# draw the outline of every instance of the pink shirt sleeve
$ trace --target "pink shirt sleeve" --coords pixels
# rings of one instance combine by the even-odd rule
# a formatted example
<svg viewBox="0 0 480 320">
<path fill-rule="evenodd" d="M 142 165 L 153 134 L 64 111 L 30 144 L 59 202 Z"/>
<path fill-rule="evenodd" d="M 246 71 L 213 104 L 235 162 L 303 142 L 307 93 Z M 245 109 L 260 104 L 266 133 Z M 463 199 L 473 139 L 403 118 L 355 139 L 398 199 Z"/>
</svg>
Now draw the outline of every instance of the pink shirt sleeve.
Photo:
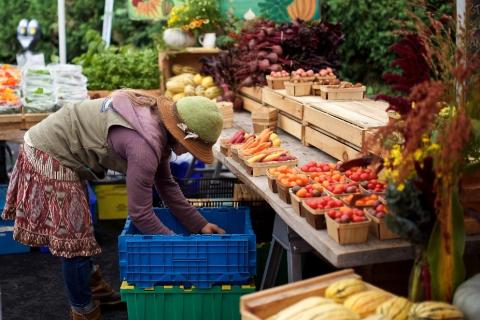
<svg viewBox="0 0 480 320">
<path fill-rule="evenodd" d="M 174 180 L 170 171 L 168 159 L 168 155 L 164 155 L 160 164 L 158 163 L 157 158 L 154 152 L 145 140 L 134 130 L 118 126 L 110 128 L 108 135 L 108 139 L 109 147 L 122 158 L 127 160 L 127 169 L 126 178 L 127 182 L 128 204 L 129 214 L 136 227 L 144 234 L 173 234 L 173 232 L 163 224 L 153 212 L 152 203 L 152 189 L 154 182 L 162 198 L 182 224 L 186 226 L 191 232 L 199 232 L 207 222 L 198 212 L 195 208 L 190 205 Z"/>
</svg>

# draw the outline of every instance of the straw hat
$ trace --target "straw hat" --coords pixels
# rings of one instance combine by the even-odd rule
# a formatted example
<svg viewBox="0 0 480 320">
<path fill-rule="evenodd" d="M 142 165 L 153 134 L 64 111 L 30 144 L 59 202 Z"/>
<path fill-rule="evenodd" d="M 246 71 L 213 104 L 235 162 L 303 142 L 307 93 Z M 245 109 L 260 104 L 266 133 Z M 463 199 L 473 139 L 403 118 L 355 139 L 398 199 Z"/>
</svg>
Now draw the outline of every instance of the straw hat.
<svg viewBox="0 0 480 320">
<path fill-rule="evenodd" d="M 214 159 L 212 148 L 220 135 L 223 127 L 223 118 L 214 102 L 204 97 L 196 96 L 190 96 L 181 99 L 174 103 L 165 98 L 159 98 L 157 103 L 159 110 L 160 116 L 165 126 L 170 133 L 179 142 L 191 153 L 198 159 L 206 163 L 213 163 Z"/>
</svg>

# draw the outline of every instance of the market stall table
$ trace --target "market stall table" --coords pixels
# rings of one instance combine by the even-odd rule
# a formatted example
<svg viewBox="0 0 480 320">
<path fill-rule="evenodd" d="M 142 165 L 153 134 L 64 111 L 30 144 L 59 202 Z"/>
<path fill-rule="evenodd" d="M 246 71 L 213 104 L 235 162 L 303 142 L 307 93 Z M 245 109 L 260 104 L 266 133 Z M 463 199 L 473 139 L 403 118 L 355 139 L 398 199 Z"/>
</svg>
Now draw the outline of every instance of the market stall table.
<svg viewBox="0 0 480 320">
<path fill-rule="evenodd" d="M 401 239 L 381 241 L 370 237 L 367 243 L 354 245 L 340 245 L 329 237 L 326 230 L 316 230 L 308 224 L 306 220 L 296 214 L 291 206 L 280 199 L 278 195 L 269 190 L 266 176 L 253 177 L 248 174 L 239 162 L 221 153 L 219 143 L 214 148 L 214 153 L 217 159 L 225 165 L 230 171 L 267 201 L 276 212 L 273 240 L 270 255 L 279 249 L 277 242 L 283 242 L 283 247 L 287 249 L 289 269 L 289 281 L 301 280 L 300 261 L 298 254 L 306 248 L 300 248 L 297 235 L 335 267 L 342 268 L 413 259 L 414 255 L 413 248 L 409 242 Z M 335 161 L 331 157 L 316 149 L 304 146 L 296 139 L 278 130 L 283 146 L 299 158 L 301 164 L 310 160 L 323 161 Z M 243 129 L 252 132 L 250 114 L 246 112 L 235 113 L 234 120 L 234 128 L 222 131 L 222 138 L 230 137 L 237 129 Z M 475 254 L 480 248 L 480 235 L 467 237 L 466 254 Z M 261 288 L 269 287 L 273 284 L 271 280 L 275 277 L 276 270 L 268 270 L 268 264 Z M 284 233 L 275 235 L 279 231 Z"/>
</svg>

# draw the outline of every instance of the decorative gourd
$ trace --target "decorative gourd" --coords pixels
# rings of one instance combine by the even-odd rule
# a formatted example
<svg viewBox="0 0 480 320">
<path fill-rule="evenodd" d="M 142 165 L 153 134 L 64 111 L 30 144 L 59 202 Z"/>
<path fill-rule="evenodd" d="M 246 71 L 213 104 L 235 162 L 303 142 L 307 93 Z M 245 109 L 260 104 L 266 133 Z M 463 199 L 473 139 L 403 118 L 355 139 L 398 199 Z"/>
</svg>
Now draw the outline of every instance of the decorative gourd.
<svg viewBox="0 0 480 320">
<path fill-rule="evenodd" d="M 376 312 L 378 314 L 386 316 L 392 320 L 407 320 L 412 303 L 408 299 L 401 297 L 395 297 L 388 300 L 377 307 Z"/>
<path fill-rule="evenodd" d="M 342 305 L 333 303 L 334 304 L 326 304 L 319 306 L 313 308 L 301 313 L 296 316 L 290 318 L 289 320 L 343 320 L 360 320 L 360 316 L 356 314 Z"/>
<path fill-rule="evenodd" d="M 371 315 L 363 319 L 364 320 L 391 320 L 393 319 L 389 317 L 384 315 L 378 314 L 374 314 L 372 315 Z"/>
<path fill-rule="evenodd" d="M 268 319 L 275 320 L 290 320 L 301 313 L 319 306 L 326 304 L 331 304 L 335 303 L 332 300 L 321 297 L 312 297 L 306 298 L 282 310 L 277 314 Z"/>
<path fill-rule="evenodd" d="M 480 318 L 480 274 L 479 274 L 471 278 L 466 281 L 458 287 L 454 295 L 453 304 L 461 310 L 464 314 L 465 320 L 474 320 Z"/>
<path fill-rule="evenodd" d="M 393 319 L 388 316 L 384 316 L 383 314 L 373 314 L 365 318 L 362 319 L 364 320 L 391 320 Z"/>
<path fill-rule="evenodd" d="M 353 278 L 349 278 L 347 279 L 340 280 L 328 286 L 325 292 L 325 297 L 333 300 L 339 303 L 343 303 L 348 297 L 356 293 L 361 292 L 367 290 L 367 287 L 361 279 Z"/>
<path fill-rule="evenodd" d="M 463 313 L 459 309 L 454 306 L 444 302 L 426 301 L 427 302 L 417 303 L 412 305 L 409 315 L 409 320 L 435 320 L 439 319 L 446 320 L 464 320 Z"/>
<path fill-rule="evenodd" d="M 371 291 L 366 291 L 355 294 L 349 297 L 345 300 L 344 305 L 352 311 L 358 314 L 363 318 L 375 313 L 377 307 L 392 297 L 392 295 L 386 292 L 378 290 L 369 290 Z"/>
</svg>

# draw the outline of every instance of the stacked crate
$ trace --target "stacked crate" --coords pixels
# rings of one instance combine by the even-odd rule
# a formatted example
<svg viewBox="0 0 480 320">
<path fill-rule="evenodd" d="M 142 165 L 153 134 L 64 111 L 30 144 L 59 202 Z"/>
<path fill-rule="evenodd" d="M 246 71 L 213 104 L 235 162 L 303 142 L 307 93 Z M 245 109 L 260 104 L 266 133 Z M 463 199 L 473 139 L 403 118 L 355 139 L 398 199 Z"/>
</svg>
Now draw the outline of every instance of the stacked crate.
<svg viewBox="0 0 480 320">
<path fill-rule="evenodd" d="M 128 218 L 119 240 L 119 251 L 120 273 L 123 283 L 121 289 L 122 300 L 127 302 L 129 320 L 152 319 L 190 320 L 213 319 L 240 319 L 239 308 L 240 295 L 253 292 L 255 288 L 251 281 L 256 272 L 256 241 L 250 219 L 249 209 L 245 207 L 224 207 L 220 208 L 199 208 L 200 213 L 210 222 L 215 223 L 227 231 L 225 235 L 213 235 L 190 234 L 178 221 L 167 208 L 155 209 L 155 213 L 165 225 L 175 232 L 175 235 L 142 235 Z"/>
</svg>

